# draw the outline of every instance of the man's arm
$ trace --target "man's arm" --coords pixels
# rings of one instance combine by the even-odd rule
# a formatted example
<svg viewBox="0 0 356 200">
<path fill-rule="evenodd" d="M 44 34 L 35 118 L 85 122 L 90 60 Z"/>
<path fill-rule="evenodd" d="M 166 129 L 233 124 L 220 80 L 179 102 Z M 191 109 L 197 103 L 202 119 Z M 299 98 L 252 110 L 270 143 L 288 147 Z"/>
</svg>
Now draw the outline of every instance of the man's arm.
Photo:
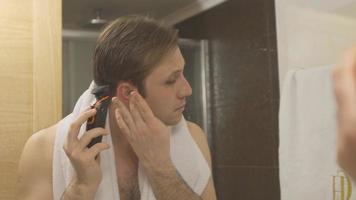
<svg viewBox="0 0 356 200">
<path fill-rule="evenodd" d="M 29 138 L 24 148 L 20 159 L 18 173 L 18 196 L 20 200 L 36 200 L 41 199 L 52 200 L 53 196 L 52 185 L 52 158 L 54 137 L 56 128 L 57 127 L 53 126 L 52 127 L 42 130 L 36 133 Z"/>
<path fill-rule="evenodd" d="M 158 169 L 146 168 L 145 167 L 150 182 L 157 200 L 164 200 L 168 199 L 173 200 L 202 200 L 202 198 L 198 195 L 190 188 L 179 174 L 175 167 L 171 164 L 170 166 L 166 165 L 163 167 Z"/>
<path fill-rule="evenodd" d="M 356 156 L 355 158 L 356 150 L 356 46 L 345 53 L 344 57 L 339 65 L 334 69 L 333 76 L 334 90 L 336 97 L 338 108 L 338 118 L 337 153 L 339 163 L 355 181 L 356 179 Z"/>
<path fill-rule="evenodd" d="M 216 200 L 216 197 L 214 185 L 212 177 L 210 177 L 209 181 L 204 191 L 200 197 L 192 191 L 179 174 L 172 164 L 170 167 L 161 168 L 156 170 L 148 170 L 148 175 L 157 199 L 172 199 L 170 200 L 179 199 L 191 199 L 212 200 Z M 203 154 L 208 163 L 211 169 L 211 159 L 209 147 L 207 141 L 206 136 L 200 127 L 194 123 L 188 122 L 188 127 L 191 134 L 193 138 Z"/>
</svg>

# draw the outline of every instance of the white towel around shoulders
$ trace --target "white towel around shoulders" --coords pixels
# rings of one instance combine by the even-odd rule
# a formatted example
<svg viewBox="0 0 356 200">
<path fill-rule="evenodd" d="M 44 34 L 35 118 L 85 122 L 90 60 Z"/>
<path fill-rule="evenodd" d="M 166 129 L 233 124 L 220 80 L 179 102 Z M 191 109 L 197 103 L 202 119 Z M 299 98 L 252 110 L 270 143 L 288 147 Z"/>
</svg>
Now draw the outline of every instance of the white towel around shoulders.
<svg viewBox="0 0 356 200">
<path fill-rule="evenodd" d="M 185 120 L 183 116 L 181 121 L 171 129 L 171 155 L 173 163 L 183 179 L 192 190 L 200 196 L 205 188 L 211 175 L 210 169 L 204 157 L 199 148 L 190 134 Z M 63 150 L 63 145 L 68 133 L 68 127 L 78 116 L 83 110 L 91 105 L 95 101 L 95 97 L 90 92 L 95 85 L 92 81 L 88 90 L 85 91 L 78 100 L 72 113 L 59 122 L 55 139 L 53 159 L 53 188 L 54 200 L 59 200 L 72 178 L 75 172 L 68 158 Z M 103 175 L 103 179 L 98 189 L 96 196 L 96 200 L 120 200 L 117 180 L 115 160 L 113 149 L 111 149 L 101 152 L 101 167 Z M 141 191 L 141 200 L 156 200 L 153 191 L 146 175 L 143 170 L 141 165 L 139 165 L 138 174 L 140 193 Z M 103 137 L 103 141 L 108 142 L 112 147 L 111 135 Z M 82 125 L 79 136 L 80 138 L 85 131 L 85 124 Z M 110 131 L 107 116 L 106 128 Z"/>
</svg>

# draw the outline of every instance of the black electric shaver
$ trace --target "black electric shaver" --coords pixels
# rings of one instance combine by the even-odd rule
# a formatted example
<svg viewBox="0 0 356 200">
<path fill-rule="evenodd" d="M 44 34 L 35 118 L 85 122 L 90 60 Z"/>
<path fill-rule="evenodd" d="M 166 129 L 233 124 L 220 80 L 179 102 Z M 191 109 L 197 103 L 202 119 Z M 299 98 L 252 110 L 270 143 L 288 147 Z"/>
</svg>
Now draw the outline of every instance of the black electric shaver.
<svg viewBox="0 0 356 200">
<path fill-rule="evenodd" d="M 98 86 L 92 90 L 92 94 L 94 94 L 96 98 L 96 102 L 91 107 L 91 108 L 95 108 L 97 110 L 96 114 L 88 119 L 87 122 L 86 129 L 87 131 L 98 127 L 105 128 L 106 117 L 107 113 L 108 106 L 111 100 L 109 93 L 109 86 Z M 91 140 L 91 142 L 86 146 L 89 148 L 96 144 L 101 142 L 102 140 L 102 136 L 99 136 L 95 138 Z"/>
</svg>

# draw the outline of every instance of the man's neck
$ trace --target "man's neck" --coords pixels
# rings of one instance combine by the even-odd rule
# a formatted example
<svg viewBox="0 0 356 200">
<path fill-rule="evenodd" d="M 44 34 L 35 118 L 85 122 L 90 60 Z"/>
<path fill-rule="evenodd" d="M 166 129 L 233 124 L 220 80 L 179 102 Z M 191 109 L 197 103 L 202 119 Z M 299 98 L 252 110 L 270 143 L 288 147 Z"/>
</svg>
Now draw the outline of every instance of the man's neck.
<svg viewBox="0 0 356 200">
<path fill-rule="evenodd" d="M 133 161 L 137 160 L 137 157 L 132 148 L 130 144 L 123 133 L 121 131 L 116 121 L 114 107 L 111 103 L 108 108 L 109 116 L 109 123 L 113 146 L 115 154 L 121 158 L 127 160 L 125 159 L 133 160 Z"/>
</svg>

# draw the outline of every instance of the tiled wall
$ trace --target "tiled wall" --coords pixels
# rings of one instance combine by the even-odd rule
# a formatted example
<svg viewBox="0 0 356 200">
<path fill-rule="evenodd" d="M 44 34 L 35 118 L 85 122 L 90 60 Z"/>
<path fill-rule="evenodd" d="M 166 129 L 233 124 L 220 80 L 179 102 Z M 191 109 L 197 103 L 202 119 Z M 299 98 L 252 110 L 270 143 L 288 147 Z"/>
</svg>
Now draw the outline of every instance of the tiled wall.
<svg viewBox="0 0 356 200">
<path fill-rule="evenodd" d="M 278 172 L 278 110 L 279 100 L 278 67 L 274 0 L 231 0 L 183 22 L 176 26 L 180 31 L 180 36 L 184 38 L 209 39 L 210 43 L 210 55 L 212 90 L 211 94 L 212 104 L 212 151 L 215 183 L 219 200 L 280 200 L 280 194 Z"/>
</svg>

